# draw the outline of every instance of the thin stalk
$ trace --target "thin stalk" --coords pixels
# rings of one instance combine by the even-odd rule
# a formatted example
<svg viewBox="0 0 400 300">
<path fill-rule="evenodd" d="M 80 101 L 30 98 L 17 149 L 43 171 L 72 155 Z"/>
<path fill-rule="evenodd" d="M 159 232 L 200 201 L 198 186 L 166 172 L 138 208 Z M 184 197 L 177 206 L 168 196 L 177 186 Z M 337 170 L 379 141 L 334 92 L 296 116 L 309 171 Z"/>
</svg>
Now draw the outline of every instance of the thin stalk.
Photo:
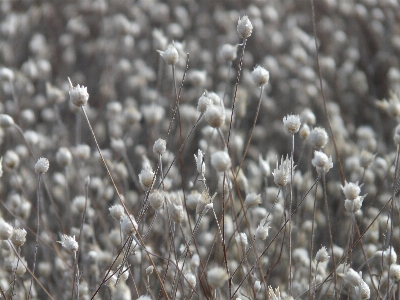
<svg viewBox="0 0 400 300">
<path fill-rule="evenodd" d="M 38 174 L 37 196 L 37 203 L 36 207 L 37 213 L 37 226 L 36 235 L 35 246 L 34 255 L 32 272 L 32 276 L 34 275 L 35 271 L 38 248 L 39 238 L 40 217 L 40 190 L 41 174 Z M 27 299 L 29 300 L 30 298 L 33 282 L 33 276 L 31 279 L 30 286 Z"/>
<path fill-rule="evenodd" d="M 254 119 L 253 124 L 251 129 L 249 138 L 245 148 L 245 150 L 236 173 L 236 176 L 238 176 L 238 174 L 241 168 L 245 158 L 250 145 L 251 140 L 253 135 L 254 129 L 255 128 L 259 113 L 262 99 L 262 95 L 264 88 L 264 86 L 261 86 L 260 89 L 260 93 L 259 100 L 257 108 L 256 115 Z"/>
<path fill-rule="evenodd" d="M 313 257 L 313 251 L 315 232 L 315 220 L 316 208 L 316 204 L 317 192 L 318 186 L 316 186 L 315 192 L 313 209 L 312 226 L 311 232 L 310 251 L 310 258 L 312 257 Z M 312 281 L 312 260 L 310 259 L 309 276 L 309 286 L 311 287 Z M 309 290 L 309 295 L 308 297 L 310 300 L 312 295 L 312 299 L 316 298 L 315 297 L 316 286 L 313 287 L 315 287 L 314 290 L 311 295 L 311 288 Z"/>
<path fill-rule="evenodd" d="M 289 223 L 289 292 L 292 297 L 292 218 L 290 218 Z M 293 202 L 293 167 L 294 161 L 293 163 L 294 149 L 294 134 L 292 134 L 292 145 L 291 152 L 290 173 L 290 190 L 289 211 L 289 215 L 291 215 L 292 208 Z"/>
<path fill-rule="evenodd" d="M 124 210 L 128 217 L 129 218 L 131 217 L 130 216 L 129 212 L 124 203 L 121 196 L 109 169 L 105 160 L 103 156 L 96 137 L 88 117 L 84 108 L 84 106 L 81 107 L 81 108 L 84 115 L 87 121 L 90 130 L 93 136 L 95 143 L 103 164 L 115 190 L 122 206 L 124 207 Z M 161 280 L 160 274 L 159 273 L 153 260 L 147 251 L 146 252 L 150 261 L 159 280 L 161 285 L 161 289 L 163 290 L 165 294 L 167 299 L 169 299 L 169 297 L 166 291 L 164 284 Z M 140 234 L 135 226 L 133 226 L 138 238 L 143 246 L 145 245 Z M 96 294 L 98 291 L 92 296 L 92 300 Z M 133 225 L 134 224 L 132 220 L 130 219 Z"/>
</svg>

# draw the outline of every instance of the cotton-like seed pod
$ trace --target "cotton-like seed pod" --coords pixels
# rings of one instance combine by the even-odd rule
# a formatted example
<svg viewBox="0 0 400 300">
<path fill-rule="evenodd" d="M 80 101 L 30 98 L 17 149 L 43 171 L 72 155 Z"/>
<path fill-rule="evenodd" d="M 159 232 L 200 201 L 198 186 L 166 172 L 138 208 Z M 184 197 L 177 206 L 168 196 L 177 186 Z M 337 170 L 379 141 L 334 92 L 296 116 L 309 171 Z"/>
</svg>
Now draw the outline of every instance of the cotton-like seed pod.
<svg viewBox="0 0 400 300">
<path fill-rule="evenodd" d="M 162 155 L 166 150 L 166 140 L 159 138 L 160 139 L 156 140 L 153 146 L 153 152 Z"/>
<path fill-rule="evenodd" d="M 400 281 L 400 265 L 396 264 L 392 264 L 390 267 L 390 278 L 395 281 Z"/>
<path fill-rule="evenodd" d="M 137 230 L 137 223 L 133 215 L 130 215 L 130 218 L 126 215 L 125 214 L 121 221 L 121 229 L 124 234 L 128 236 L 129 236 L 136 233 L 135 227 Z"/>
<path fill-rule="evenodd" d="M 316 254 L 315 258 L 317 262 L 324 262 L 329 260 L 330 258 L 330 257 L 327 251 L 326 247 L 322 246 L 324 247 L 321 247 L 321 248 Z"/>
<path fill-rule="evenodd" d="M 244 248 L 248 245 L 248 241 L 246 233 L 238 233 L 235 238 L 236 242 L 239 246 Z"/>
<path fill-rule="evenodd" d="M 299 115 L 287 115 L 287 116 L 283 118 L 283 121 L 286 132 L 291 133 L 289 134 L 294 134 L 298 132 L 300 128 L 301 122 L 300 124 L 300 119 Z"/>
<path fill-rule="evenodd" d="M 194 288 L 196 287 L 196 277 L 191 272 L 188 272 L 184 273 L 184 282 L 185 286 L 186 286 L 193 289 Z"/>
<path fill-rule="evenodd" d="M 244 202 L 245 208 L 249 209 L 250 208 L 256 207 L 257 205 L 261 203 L 261 194 L 251 193 L 249 194 L 247 194 Z"/>
<path fill-rule="evenodd" d="M 255 235 L 256 240 L 264 240 L 268 237 L 270 226 L 269 227 L 270 222 L 266 222 L 265 220 L 262 220 L 258 226 L 256 230 Z"/>
<path fill-rule="evenodd" d="M 365 150 L 362 150 L 360 157 L 360 166 L 364 168 L 365 169 L 369 168 L 372 164 L 375 158 L 375 155 Z"/>
<path fill-rule="evenodd" d="M 25 229 L 20 229 L 18 228 L 13 230 L 13 233 L 11 237 L 11 241 L 16 247 L 20 247 L 25 243 L 26 239 L 26 235 L 27 233 Z"/>
<path fill-rule="evenodd" d="M 56 160 L 58 164 L 62 167 L 65 167 L 71 164 L 72 160 L 72 155 L 68 148 L 64 147 L 60 147 L 56 154 Z"/>
<path fill-rule="evenodd" d="M 208 105 L 204 114 L 205 119 L 209 126 L 213 127 L 214 128 L 218 128 L 222 126 L 225 122 L 225 108 L 219 105 L 210 104 L 212 105 Z"/>
<path fill-rule="evenodd" d="M 126 150 L 125 143 L 122 139 L 119 139 L 111 138 L 111 142 L 110 147 L 111 145 L 112 150 L 119 154 L 123 154 Z"/>
<path fill-rule="evenodd" d="M 124 207 L 120 204 L 116 204 L 110 207 L 109 206 L 109 211 L 112 218 L 118 221 L 122 221 L 125 215 Z"/>
<path fill-rule="evenodd" d="M 307 124 L 303 124 L 303 125 L 300 130 L 300 137 L 304 140 L 306 140 L 309 136 L 311 131 L 309 126 Z"/>
<path fill-rule="evenodd" d="M 6 240 L 10 239 L 13 233 L 13 227 L 2 219 L 0 217 L 0 240 Z"/>
<path fill-rule="evenodd" d="M 225 151 L 220 151 L 213 153 L 211 156 L 211 164 L 217 171 L 218 172 L 224 172 L 228 171 L 231 166 L 231 160 L 228 153 Z"/>
<path fill-rule="evenodd" d="M 42 158 L 39 158 L 34 167 L 37 174 L 43 174 L 47 172 L 49 168 L 49 162 L 47 158 L 46 158 L 40 157 Z"/>
<path fill-rule="evenodd" d="M 85 196 L 76 196 L 73 200 L 72 204 L 75 209 L 80 213 L 83 213 L 86 208 L 86 201 L 87 203 Z"/>
<path fill-rule="evenodd" d="M 81 159 L 83 160 L 87 160 L 90 156 L 90 147 L 88 145 L 82 144 L 80 145 L 78 145 L 75 150 L 76 150 L 76 156 Z"/>
<path fill-rule="evenodd" d="M 146 190 L 151 187 L 153 180 L 153 178 L 155 174 L 150 166 L 145 166 L 139 175 L 139 181 L 143 189 Z"/>
<path fill-rule="evenodd" d="M 330 155 L 329 157 L 324 153 L 320 151 L 314 151 L 314 157 L 312 160 L 312 165 L 316 168 L 317 172 L 319 175 L 326 174 L 333 166 L 332 158 Z"/>
<path fill-rule="evenodd" d="M 290 162 L 287 156 L 285 160 L 283 160 L 283 156 L 281 159 L 281 163 L 282 164 L 278 165 L 278 161 L 277 159 L 276 166 L 276 167 L 272 173 L 274 178 L 274 182 L 277 186 L 281 187 L 285 186 L 288 182 L 290 178 Z"/>
<path fill-rule="evenodd" d="M 78 244 L 75 239 L 75 236 L 72 236 L 72 237 L 65 234 L 63 234 L 61 238 L 63 240 L 59 241 L 56 242 L 60 243 L 63 247 L 65 247 L 67 251 L 73 253 L 71 252 L 76 252 L 78 249 Z"/>
<path fill-rule="evenodd" d="M 151 192 L 149 196 L 149 202 L 152 207 L 154 210 L 158 210 L 162 208 L 164 201 L 164 197 L 163 192 L 160 192 L 159 190 L 155 190 Z"/>
<path fill-rule="evenodd" d="M 17 153 L 12 150 L 7 150 L 4 156 L 3 163 L 6 168 L 12 170 L 18 168 L 18 167 L 20 163 L 20 159 Z"/>
<path fill-rule="evenodd" d="M 353 213 L 353 214 L 358 212 L 361 208 L 363 201 L 365 197 L 366 196 L 358 196 L 356 199 L 352 200 L 346 199 L 344 204 L 346 209 L 349 213 Z"/>
<path fill-rule="evenodd" d="M 186 201 L 186 205 L 189 209 L 194 210 L 196 209 L 197 205 L 201 198 L 201 194 L 196 190 L 193 190 L 188 196 L 187 194 Z"/>
<path fill-rule="evenodd" d="M 169 206 L 169 215 L 172 221 L 176 223 L 180 223 L 182 222 L 184 218 L 184 214 L 183 207 L 182 205 L 178 205 L 174 203 L 171 203 Z"/>
<path fill-rule="evenodd" d="M 316 122 L 316 118 L 313 112 L 309 108 L 305 108 L 301 113 L 300 115 L 300 119 L 303 124 L 306 124 L 310 126 L 314 126 Z"/>
<path fill-rule="evenodd" d="M 269 72 L 265 69 L 262 67 L 258 65 L 258 66 L 254 68 L 254 69 L 251 73 L 251 77 L 254 83 L 257 87 L 261 87 L 266 85 L 269 81 Z"/>
<path fill-rule="evenodd" d="M 13 70 L 5 67 L 1 67 L 3 68 L 0 68 L 0 80 L 2 80 L 13 81 L 15 76 Z"/>
<path fill-rule="evenodd" d="M 208 282 L 211 288 L 214 289 L 218 289 L 222 287 L 225 283 L 228 280 L 229 276 L 225 269 L 221 267 L 215 267 L 211 269 L 207 272 L 207 274 Z"/>
<path fill-rule="evenodd" d="M 354 183 L 345 181 L 345 185 L 341 187 L 346 198 L 350 200 L 355 200 L 359 195 L 361 191 L 360 187 L 358 184 L 358 182 Z"/>
<path fill-rule="evenodd" d="M 0 114 L 0 127 L 3 128 L 7 128 L 15 124 L 13 118 L 10 116 L 6 114 Z"/>
<path fill-rule="evenodd" d="M 192 269 L 197 269 L 195 268 L 199 267 L 200 263 L 200 259 L 198 254 L 194 254 L 191 259 L 190 261 L 190 265 Z"/>
<path fill-rule="evenodd" d="M 360 285 L 363 281 L 363 280 L 360 275 L 360 274 L 355 271 L 351 268 L 349 268 L 345 275 L 343 277 L 344 280 L 348 283 L 354 287 L 356 287 Z"/>
<path fill-rule="evenodd" d="M 89 96 L 88 92 L 87 91 L 87 87 L 81 86 L 79 84 L 75 87 L 73 87 L 71 80 L 68 78 L 70 85 L 69 93 L 72 104 L 73 104 L 78 107 L 81 107 L 87 104 Z"/>
<path fill-rule="evenodd" d="M 208 106 L 212 105 L 212 101 L 204 92 L 203 94 L 198 100 L 197 110 L 201 113 L 203 113 L 207 110 Z"/>
<path fill-rule="evenodd" d="M 253 28 L 253 27 L 248 17 L 249 16 L 244 16 L 238 20 L 237 29 L 238 34 L 240 38 L 246 39 L 251 36 Z"/>
<path fill-rule="evenodd" d="M 325 147 L 328 141 L 328 135 L 325 129 L 324 128 L 316 127 L 312 129 L 312 130 L 310 133 L 309 140 L 313 148 L 321 149 Z"/>
<path fill-rule="evenodd" d="M 254 290 L 257 294 L 261 289 L 261 284 L 259 280 L 256 280 L 254 284 Z"/>
<path fill-rule="evenodd" d="M 225 44 L 221 47 L 220 54 L 223 60 L 227 62 L 232 61 L 234 61 L 237 57 L 237 51 L 238 45 L 232 46 L 234 45 L 227 44 Z"/>
<path fill-rule="evenodd" d="M 26 269 L 27 268 L 23 267 L 27 265 L 25 258 L 21 257 L 21 260 L 17 259 L 14 259 L 11 264 L 12 271 L 13 270 L 16 274 L 16 275 L 20 276 L 20 277 L 24 275 L 26 271 Z"/>
<path fill-rule="evenodd" d="M 173 65 L 177 63 L 179 59 L 179 54 L 177 50 L 173 44 L 169 44 L 166 49 L 165 51 L 157 50 L 164 60 L 166 64 L 171 65 Z"/>
<path fill-rule="evenodd" d="M 360 291 L 358 292 L 361 300 L 371 299 L 370 298 L 370 289 L 367 283 L 363 281 L 362 281 L 357 289 Z"/>
</svg>

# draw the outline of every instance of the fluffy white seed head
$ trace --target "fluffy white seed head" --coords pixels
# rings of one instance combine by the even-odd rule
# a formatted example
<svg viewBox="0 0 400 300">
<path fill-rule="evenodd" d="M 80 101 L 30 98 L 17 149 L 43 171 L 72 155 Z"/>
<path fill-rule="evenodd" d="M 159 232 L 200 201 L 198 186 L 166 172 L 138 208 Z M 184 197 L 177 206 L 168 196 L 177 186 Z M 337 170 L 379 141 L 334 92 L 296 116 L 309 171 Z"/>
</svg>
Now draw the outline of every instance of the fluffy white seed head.
<svg viewBox="0 0 400 300">
<path fill-rule="evenodd" d="M 228 153 L 225 151 L 217 151 L 211 155 L 211 164 L 217 171 L 218 172 L 224 172 L 228 171 L 231 166 L 231 160 Z"/>
<path fill-rule="evenodd" d="M 244 204 L 247 209 L 255 207 L 261 203 L 261 194 L 251 193 L 249 194 L 247 194 L 245 200 Z"/>
<path fill-rule="evenodd" d="M 47 158 L 40 157 L 42 158 L 39 158 L 34 167 L 36 173 L 39 174 L 43 174 L 47 172 L 49 168 L 49 162 Z"/>
<path fill-rule="evenodd" d="M 281 163 L 282 164 L 278 165 L 278 160 L 276 163 L 276 167 L 272 173 L 274 178 L 274 182 L 277 186 L 282 187 L 286 185 L 289 181 L 290 177 L 290 169 L 291 165 L 290 161 L 287 156 L 285 160 L 283 160 L 283 156 L 281 159 Z M 294 170 L 294 165 L 293 168 Z"/>
<path fill-rule="evenodd" d="M 208 106 L 212 105 L 212 100 L 205 94 L 207 93 L 203 93 L 203 94 L 198 100 L 197 110 L 201 113 L 203 113 L 207 110 Z"/>
<path fill-rule="evenodd" d="M 11 241 L 16 247 L 20 247 L 25 243 L 26 239 L 26 237 L 27 233 L 25 229 L 23 229 L 17 228 L 13 230 L 13 233 L 11 237 Z"/>
<path fill-rule="evenodd" d="M 363 280 L 360 275 L 360 274 L 355 271 L 351 268 L 349 268 L 345 275 L 343 277 L 344 280 L 348 283 L 354 287 L 356 287 L 360 285 L 363 281 Z"/>
<path fill-rule="evenodd" d="M 0 114 L 0 127 L 3 128 L 7 128 L 13 125 L 14 123 L 14 121 L 12 117 L 6 114 Z"/>
<path fill-rule="evenodd" d="M 328 261 L 330 257 L 325 246 L 324 246 L 320 248 L 316 254 L 316 256 L 315 258 L 317 262 L 323 262 Z"/>
<path fill-rule="evenodd" d="M 139 181 L 143 189 L 146 190 L 151 187 L 153 180 L 153 178 L 155 174 L 150 166 L 146 165 L 142 170 L 139 175 Z"/>
<path fill-rule="evenodd" d="M 240 247 L 244 248 L 248 245 L 248 241 L 246 233 L 238 233 L 235 238 L 236 242 Z"/>
<path fill-rule="evenodd" d="M 356 199 L 352 200 L 346 199 L 345 202 L 345 209 L 350 213 L 356 213 L 361 209 L 363 201 L 365 197 L 366 196 L 358 196 Z"/>
<path fill-rule="evenodd" d="M 130 218 L 126 215 L 125 214 L 121 221 L 121 229 L 123 233 L 127 236 L 129 236 L 136 233 L 135 227 L 137 230 L 137 223 L 133 215 L 130 215 Z"/>
<path fill-rule="evenodd" d="M 152 191 L 149 196 L 149 202 L 152 207 L 154 210 L 158 210 L 162 208 L 164 201 L 164 196 L 162 190 L 161 193 L 158 189 Z"/>
<path fill-rule="evenodd" d="M 238 20 L 237 29 L 238 34 L 240 38 L 246 39 L 251 36 L 253 28 L 253 27 L 248 17 L 249 16 L 244 16 Z"/>
<path fill-rule="evenodd" d="M 161 155 L 166 152 L 166 140 L 159 138 L 160 139 L 156 140 L 153 146 L 153 152 Z"/>
<path fill-rule="evenodd" d="M 227 62 L 232 61 L 234 61 L 237 57 L 237 49 L 238 45 L 232 46 L 234 45 L 227 44 L 225 44 L 221 47 L 220 54 L 223 60 Z"/>
<path fill-rule="evenodd" d="M 329 157 L 324 153 L 320 151 L 314 151 L 314 157 L 312 160 L 312 165 L 316 168 L 317 172 L 319 175 L 326 174 L 333 166 L 332 158 L 330 155 Z"/>
<path fill-rule="evenodd" d="M 254 68 L 255 69 L 251 72 L 251 76 L 253 81 L 256 86 L 261 87 L 266 85 L 269 81 L 269 72 L 265 69 L 259 65 Z"/>
<path fill-rule="evenodd" d="M 69 236 L 65 234 L 64 233 L 61 237 L 61 241 L 56 241 L 59 243 L 69 252 L 76 252 L 78 249 L 78 242 L 76 242 L 75 237 L 76 236 Z"/>
<path fill-rule="evenodd" d="M 258 226 L 256 230 L 255 235 L 256 240 L 265 240 L 268 236 L 270 227 L 270 223 L 265 221 L 266 220 L 262 220 Z"/>
<path fill-rule="evenodd" d="M 313 112 L 309 108 L 305 108 L 301 113 L 300 118 L 302 123 L 310 126 L 314 126 L 316 122 L 316 118 Z"/>
<path fill-rule="evenodd" d="M 215 267 L 211 269 L 207 272 L 207 274 L 208 282 L 211 288 L 214 289 L 218 289 L 222 287 L 225 283 L 228 280 L 229 276 L 225 269 L 221 267 Z"/>
<path fill-rule="evenodd" d="M 17 153 L 12 150 L 7 150 L 7 151 L 4 156 L 3 163 L 6 168 L 10 170 L 17 169 L 20 164 L 20 158 Z"/>
<path fill-rule="evenodd" d="M 73 87 L 71 80 L 68 78 L 70 86 L 69 92 L 71 101 L 73 105 L 78 106 L 76 107 L 81 107 L 87 104 L 89 96 L 88 92 L 87 91 L 87 87 L 81 86 L 79 84 L 75 87 Z"/>
<path fill-rule="evenodd" d="M 257 294 L 261 289 L 261 284 L 259 280 L 256 280 L 254 284 L 254 289 Z"/>
<path fill-rule="evenodd" d="M 303 125 L 300 130 L 300 135 L 301 139 L 306 140 L 309 136 L 311 131 L 309 126 L 307 124 L 303 124 Z"/>
<path fill-rule="evenodd" d="M 299 131 L 300 127 L 301 124 L 299 115 L 287 115 L 287 116 L 283 118 L 283 121 L 285 129 L 288 133 L 293 134 L 297 133 Z"/>
<path fill-rule="evenodd" d="M 325 147 L 328 141 L 328 135 L 325 129 L 324 128 L 316 127 L 311 130 L 309 137 L 310 145 L 311 143 L 312 147 L 317 149 L 321 149 Z"/>
<path fill-rule="evenodd" d="M 204 114 L 204 117 L 209 126 L 213 127 L 214 128 L 218 128 L 222 126 L 225 122 L 225 108 L 219 105 L 210 104 L 212 105 L 208 105 Z"/>
<path fill-rule="evenodd" d="M 372 153 L 366 150 L 362 150 L 360 157 L 360 166 L 364 168 L 365 169 L 369 168 L 372 164 L 375 158 L 375 155 Z"/>
<path fill-rule="evenodd" d="M 166 49 L 165 51 L 157 50 L 160 54 L 164 60 L 166 64 L 170 65 L 174 65 L 178 62 L 179 58 L 179 54 L 177 50 L 173 44 L 169 44 Z"/>
<path fill-rule="evenodd" d="M 68 148 L 64 147 L 60 147 L 56 154 L 56 160 L 58 164 L 62 167 L 65 167 L 71 164 L 72 160 L 72 155 Z"/>
<path fill-rule="evenodd" d="M 370 299 L 370 289 L 367 283 L 363 281 L 362 281 L 358 287 L 357 286 L 356 290 L 359 295 L 361 300 Z"/>
<path fill-rule="evenodd" d="M 112 218 L 116 220 L 121 222 L 125 215 L 125 212 L 123 206 L 120 204 L 116 204 L 109 207 L 109 211 Z"/>
<path fill-rule="evenodd" d="M 10 239 L 13 233 L 13 227 L 2 219 L 0 217 L 0 240 L 6 240 Z"/>
<path fill-rule="evenodd" d="M 345 181 L 345 185 L 341 187 L 346 198 L 350 200 L 355 200 L 359 195 L 361 191 L 361 189 L 357 182 L 355 183 Z"/>
<path fill-rule="evenodd" d="M 195 286 L 196 288 L 196 278 L 193 274 L 192 272 L 188 272 L 184 273 L 184 275 L 185 280 L 184 278 L 185 283 L 184 281 L 185 286 L 186 286 L 193 289 Z"/>
<path fill-rule="evenodd" d="M 395 281 L 400 281 L 400 265 L 396 264 L 392 264 L 390 267 L 390 278 Z"/>
</svg>

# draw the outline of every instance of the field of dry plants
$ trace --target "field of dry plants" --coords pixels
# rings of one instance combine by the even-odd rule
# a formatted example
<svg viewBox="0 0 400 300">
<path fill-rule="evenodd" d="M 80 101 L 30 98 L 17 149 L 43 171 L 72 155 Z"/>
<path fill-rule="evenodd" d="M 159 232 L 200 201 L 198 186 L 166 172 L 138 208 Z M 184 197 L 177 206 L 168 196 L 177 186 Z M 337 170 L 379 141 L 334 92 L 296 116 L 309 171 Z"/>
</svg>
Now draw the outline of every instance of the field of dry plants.
<svg viewBox="0 0 400 300">
<path fill-rule="evenodd" d="M 400 250 L 400 165 L 400 3 L 395 0 L 1 0 L 0 8 L 0 299 L 106 299 L 119 300 L 142 299 L 263 299 L 278 300 L 311 299 L 360 299 L 400 300 L 400 266 L 397 254 Z"/>
</svg>

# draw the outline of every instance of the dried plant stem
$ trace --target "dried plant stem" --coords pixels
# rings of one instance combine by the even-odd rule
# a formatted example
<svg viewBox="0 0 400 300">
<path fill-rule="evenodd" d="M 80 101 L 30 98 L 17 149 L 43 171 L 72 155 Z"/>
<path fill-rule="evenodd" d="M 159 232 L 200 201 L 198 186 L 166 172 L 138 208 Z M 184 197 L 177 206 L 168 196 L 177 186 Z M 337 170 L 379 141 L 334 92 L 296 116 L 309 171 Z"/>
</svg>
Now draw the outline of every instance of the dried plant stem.
<svg viewBox="0 0 400 300">
<path fill-rule="evenodd" d="M 87 121 L 90 130 L 92 134 L 98 151 L 104 166 L 115 190 L 122 206 L 124 207 L 124 210 L 128 217 L 132 223 L 133 225 L 133 221 L 130 219 L 130 215 L 128 210 L 126 207 L 112 176 L 111 173 L 103 156 L 95 135 L 95 134 L 91 125 L 89 119 L 83 106 L 81 108 L 84 115 Z M 160 275 L 156 268 L 156 266 L 153 260 L 147 251 L 146 252 L 147 254 L 161 285 L 161 289 L 163 290 L 165 294 L 167 299 L 169 299 L 169 297 L 166 291 L 164 284 L 161 279 Z M 140 234 L 135 226 L 133 226 L 138 238 L 143 246 L 145 245 Z M 96 291 L 94 295 L 93 295 L 91 299 L 93 299 L 95 295 L 96 295 L 98 291 Z"/>
<path fill-rule="evenodd" d="M 313 256 L 313 250 L 315 234 L 315 219 L 317 198 L 317 194 L 318 186 L 316 186 L 314 198 L 313 212 L 312 223 L 311 233 L 310 250 L 310 258 L 314 257 Z M 308 298 L 310 299 L 314 299 L 315 298 L 315 294 L 316 286 L 314 286 L 314 289 L 311 293 L 312 279 L 312 259 L 310 259 L 309 276 L 309 294 Z"/>
<path fill-rule="evenodd" d="M 326 211 L 327 222 L 328 228 L 328 233 L 330 242 L 330 246 L 332 255 L 332 260 L 334 268 L 333 273 L 335 298 L 338 299 L 337 286 L 337 276 L 335 259 L 333 248 L 333 242 L 331 226 L 330 224 L 329 209 L 327 197 L 326 188 L 326 181 L 325 174 L 324 172 L 322 176 L 323 182 L 324 200 Z"/>
<path fill-rule="evenodd" d="M 36 233 L 35 246 L 33 264 L 32 271 L 32 275 L 34 275 L 35 271 L 38 248 L 39 238 L 40 217 L 40 190 L 41 174 L 38 174 L 37 196 L 37 203 L 36 207 L 37 213 L 37 226 Z M 33 282 L 33 276 L 31 279 L 30 286 L 27 299 L 29 300 L 30 298 Z"/>
<path fill-rule="evenodd" d="M 248 141 L 246 145 L 245 150 L 236 173 L 236 176 L 238 176 L 238 174 L 241 168 L 245 158 L 250 145 L 251 140 L 253 135 L 254 129 L 256 125 L 260 109 L 261 105 L 262 98 L 262 94 L 264 89 L 264 86 L 261 86 L 260 89 L 260 94 L 257 109 L 255 117 L 253 123 Z"/>
<path fill-rule="evenodd" d="M 289 215 L 291 215 L 292 208 L 293 202 L 293 174 L 294 158 L 293 160 L 294 152 L 294 134 L 292 134 L 292 144 L 291 151 L 290 172 L 290 179 L 289 186 L 290 184 L 289 207 Z M 289 223 L 289 292 L 292 297 L 292 279 L 293 281 L 292 274 L 292 218 L 290 218 Z"/>
</svg>

